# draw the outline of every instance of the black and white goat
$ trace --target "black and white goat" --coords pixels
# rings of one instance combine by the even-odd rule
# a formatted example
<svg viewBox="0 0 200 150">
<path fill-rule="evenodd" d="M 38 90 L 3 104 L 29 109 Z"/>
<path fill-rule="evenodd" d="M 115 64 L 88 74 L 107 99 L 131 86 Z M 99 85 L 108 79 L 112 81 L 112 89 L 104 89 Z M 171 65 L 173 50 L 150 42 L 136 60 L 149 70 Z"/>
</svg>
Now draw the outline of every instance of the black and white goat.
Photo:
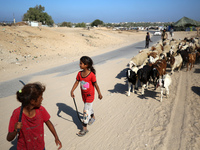
<svg viewBox="0 0 200 150">
<path fill-rule="evenodd" d="M 144 89 L 147 88 L 148 88 L 148 86 L 151 74 L 152 66 L 146 65 L 143 66 L 143 67 L 139 69 L 137 73 L 138 77 L 138 78 L 140 81 L 142 85 L 142 95 L 144 95 Z"/>
<path fill-rule="evenodd" d="M 165 89 L 166 97 L 170 96 L 169 95 L 169 87 L 172 81 L 171 77 L 169 76 L 171 75 L 166 74 L 160 79 L 159 79 L 157 83 L 157 87 L 160 86 L 161 90 L 161 98 L 160 102 L 162 102 L 163 94 L 164 89 Z"/>
</svg>

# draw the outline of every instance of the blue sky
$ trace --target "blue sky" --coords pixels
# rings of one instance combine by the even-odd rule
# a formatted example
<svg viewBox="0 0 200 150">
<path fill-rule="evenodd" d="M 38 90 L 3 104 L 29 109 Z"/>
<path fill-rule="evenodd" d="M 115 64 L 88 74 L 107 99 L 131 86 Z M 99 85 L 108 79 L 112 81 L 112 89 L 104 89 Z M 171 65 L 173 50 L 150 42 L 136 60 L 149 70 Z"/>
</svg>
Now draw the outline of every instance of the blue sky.
<svg viewBox="0 0 200 150">
<path fill-rule="evenodd" d="M 200 0 L 139 0 L 0 0 L 0 21 L 13 21 L 13 13 L 17 22 L 22 21 L 22 17 L 27 11 L 30 7 L 34 7 L 37 5 L 41 5 L 45 7 L 45 11 L 51 16 L 55 23 L 61 23 L 65 21 L 68 22 L 77 23 L 86 22 L 84 23 L 95 21 L 93 20 L 99 19 L 106 23 L 121 22 L 175 22 L 185 16 L 195 20 L 200 21 Z"/>
</svg>

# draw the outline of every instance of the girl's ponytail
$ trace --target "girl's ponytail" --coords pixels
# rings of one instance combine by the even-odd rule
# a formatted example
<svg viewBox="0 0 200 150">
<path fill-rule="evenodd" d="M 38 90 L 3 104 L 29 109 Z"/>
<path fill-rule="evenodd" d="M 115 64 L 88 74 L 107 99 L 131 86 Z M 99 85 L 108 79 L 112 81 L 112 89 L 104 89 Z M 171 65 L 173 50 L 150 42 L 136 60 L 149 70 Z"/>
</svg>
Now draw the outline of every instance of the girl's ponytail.
<svg viewBox="0 0 200 150">
<path fill-rule="evenodd" d="M 96 71 L 92 65 L 90 69 L 92 73 L 93 72 L 95 75 L 96 73 Z"/>
</svg>

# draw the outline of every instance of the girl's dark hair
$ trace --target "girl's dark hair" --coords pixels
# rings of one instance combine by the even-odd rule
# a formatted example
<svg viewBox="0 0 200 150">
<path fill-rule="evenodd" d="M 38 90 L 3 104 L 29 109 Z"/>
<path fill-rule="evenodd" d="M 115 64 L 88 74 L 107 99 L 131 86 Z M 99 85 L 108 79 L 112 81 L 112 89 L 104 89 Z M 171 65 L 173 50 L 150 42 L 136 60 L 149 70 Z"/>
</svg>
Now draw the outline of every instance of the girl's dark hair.
<svg viewBox="0 0 200 150">
<path fill-rule="evenodd" d="M 31 100 L 35 100 L 35 102 L 38 98 L 38 97 L 42 95 L 46 88 L 45 86 L 38 82 L 37 83 L 33 83 L 27 84 L 20 90 L 16 92 L 16 96 L 18 101 L 21 102 L 23 107 L 29 105 Z"/>
<path fill-rule="evenodd" d="M 86 56 L 82 56 L 80 59 L 81 63 L 82 62 L 86 65 L 88 65 L 88 69 L 91 70 L 95 75 L 96 73 L 96 71 L 93 66 L 93 61 L 90 57 Z"/>
</svg>

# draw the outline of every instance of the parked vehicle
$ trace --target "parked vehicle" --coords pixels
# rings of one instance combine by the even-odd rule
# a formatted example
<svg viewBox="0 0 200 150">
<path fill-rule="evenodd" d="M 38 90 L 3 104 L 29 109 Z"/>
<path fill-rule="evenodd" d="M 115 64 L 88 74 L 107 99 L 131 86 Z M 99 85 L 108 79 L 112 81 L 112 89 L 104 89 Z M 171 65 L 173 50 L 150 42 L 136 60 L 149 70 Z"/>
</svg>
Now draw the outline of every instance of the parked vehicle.
<svg viewBox="0 0 200 150">
<path fill-rule="evenodd" d="M 152 34 L 156 36 L 161 36 L 161 32 L 159 31 L 157 31 Z"/>
</svg>

